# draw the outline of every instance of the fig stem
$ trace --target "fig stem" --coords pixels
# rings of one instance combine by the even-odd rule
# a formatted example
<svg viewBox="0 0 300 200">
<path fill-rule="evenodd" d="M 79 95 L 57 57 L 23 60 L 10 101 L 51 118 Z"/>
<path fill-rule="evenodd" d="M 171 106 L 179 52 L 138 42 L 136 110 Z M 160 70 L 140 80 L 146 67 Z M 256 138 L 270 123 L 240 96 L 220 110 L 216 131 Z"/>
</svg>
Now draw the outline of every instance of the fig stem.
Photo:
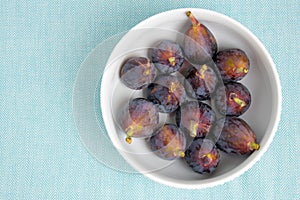
<svg viewBox="0 0 300 200">
<path fill-rule="evenodd" d="M 131 144 L 132 143 L 132 139 L 131 136 L 127 136 L 125 140 L 128 144 Z"/>
<path fill-rule="evenodd" d="M 174 154 L 174 156 L 178 156 L 182 158 L 185 156 L 185 152 L 177 148 L 176 147 Z"/>
<path fill-rule="evenodd" d="M 145 71 L 144 69 L 143 75 L 148 76 L 150 73 L 150 69 L 146 69 Z"/>
<path fill-rule="evenodd" d="M 191 11 L 187 11 L 186 14 L 187 18 L 188 16 L 191 21 L 193 26 L 199 26 L 200 25 L 199 21 L 195 18 Z"/>
<path fill-rule="evenodd" d="M 168 60 L 171 65 L 174 66 L 176 65 L 176 58 L 174 57 L 170 57 Z"/>
<path fill-rule="evenodd" d="M 204 64 L 199 71 L 199 75 L 200 73 L 199 78 L 204 79 L 205 79 L 205 73 L 207 69 L 208 69 L 206 64 Z"/>
<path fill-rule="evenodd" d="M 179 83 L 171 82 L 170 85 L 169 91 L 173 93 L 174 92 L 177 90 L 179 85 L 177 84 Z M 168 98 L 169 98 L 169 97 L 168 96 Z M 170 96 L 170 98 L 171 98 L 171 97 Z"/>
<path fill-rule="evenodd" d="M 211 153 L 207 153 L 205 156 L 210 159 L 212 159 L 212 154 Z"/>
<path fill-rule="evenodd" d="M 260 145 L 254 142 L 250 142 L 249 145 L 250 149 L 253 150 L 258 150 L 260 147 Z"/>
<path fill-rule="evenodd" d="M 128 126 L 125 131 L 127 136 L 125 140 L 128 144 L 131 144 L 132 140 L 132 138 L 131 138 L 134 133 L 137 132 L 141 131 L 143 128 L 144 127 L 138 124 L 133 124 L 129 126 Z"/>
<path fill-rule="evenodd" d="M 241 107 L 242 107 L 246 106 L 246 102 L 241 99 L 238 98 L 236 93 L 230 93 L 229 96 L 230 100 L 231 99 Z"/>
<path fill-rule="evenodd" d="M 246 103 L 242 100 L 238 98 L 234 98 L 234 101 L 239 105 L 241 106 L 239 107 L 243 107 L 246 106 Z"/>
<path fill-rule="evenodd" d="M 244 66 L 239 66 L 241 67 L 237 67 L 235 70 L 236 73 L 248 73 L 248 69 L 243 67 Z"/>
<path fill-rule="evenodd" d="M 190 124 L 190 136 L 192 137 L 196 137 L 197 136 L 198 124 L 196 121 L 192 120 Z"/>
<path fill-rule="evenodd" d="M 183 158 L 185 155 L 184 151 L 180 151 L 179 154 L 179 156 Z"/>
</svg>

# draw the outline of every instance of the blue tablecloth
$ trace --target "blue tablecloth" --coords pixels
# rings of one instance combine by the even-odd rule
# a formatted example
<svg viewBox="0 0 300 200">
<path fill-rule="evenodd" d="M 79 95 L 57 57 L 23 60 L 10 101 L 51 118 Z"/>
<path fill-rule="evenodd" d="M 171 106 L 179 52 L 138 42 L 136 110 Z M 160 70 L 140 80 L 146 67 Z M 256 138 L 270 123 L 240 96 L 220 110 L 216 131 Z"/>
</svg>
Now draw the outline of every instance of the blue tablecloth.
<svg viewBox="0 0 300 200">
<path fill-rule="evenodd" d="M 97 0 L 75 1 L 67 0 L 39 1 L 29 0 L 13 1 L 3 0 L 0 4 L 0 168 L 0 199 L 300 199 L 300 81 L 300 61 L 299 57 L 300 47 L 300 3 L 296 0 L 239 1 L 235 0 L 185 1 L 157 0 L 147 1 Z M 173 188 L 156 183 L 143 176 L 120 172 L 111 169 L 96 161 L 86 150 L 80 141 L 73 117 L 72 102 L 73 87 L 80 65 L 89 52 L 103 40 L 119 32 L 128 30 L 139 22 L 159 12 L 182 7 L 193 7 L 213 10 L 225 14 L 242 23 L 260 39 L 270 53 L 277 67 L 282 85 L 283 99 L 283 106 L 280 124 L 270 148 L 258 163 L 240 177 L 223 185 L 212 188 L 199 190 L 186 190 Z"/>
</svg>

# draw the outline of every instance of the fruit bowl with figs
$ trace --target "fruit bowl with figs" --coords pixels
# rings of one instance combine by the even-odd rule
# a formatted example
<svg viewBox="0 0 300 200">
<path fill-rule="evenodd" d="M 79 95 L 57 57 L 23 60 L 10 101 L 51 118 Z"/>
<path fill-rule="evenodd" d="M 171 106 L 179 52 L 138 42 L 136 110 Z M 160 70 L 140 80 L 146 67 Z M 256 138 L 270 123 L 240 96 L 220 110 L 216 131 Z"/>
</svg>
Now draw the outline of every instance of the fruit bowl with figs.
<svg viewBox="0 0 300 200">
<path fill-rule="evenodd" d="M 117 44 L 109 57 L 101 83 L 101 108 L 106 129 L 113 144 L 123 158 L 136 170 L 154 181 L 175 187 L 191 189 L 197 189 L 215 186 L 222 184 L 237 177 L 255 164 L 268 148 L 277 129 L 281 110 L 281 95 L 279 79 L 272 59 L 260 41 L 248 30 L 238 22 L 222 14 L 207 10 L 190 8 L 167 11 L 151 17 L 140 23 L 127 33 Z"/>
</svg>

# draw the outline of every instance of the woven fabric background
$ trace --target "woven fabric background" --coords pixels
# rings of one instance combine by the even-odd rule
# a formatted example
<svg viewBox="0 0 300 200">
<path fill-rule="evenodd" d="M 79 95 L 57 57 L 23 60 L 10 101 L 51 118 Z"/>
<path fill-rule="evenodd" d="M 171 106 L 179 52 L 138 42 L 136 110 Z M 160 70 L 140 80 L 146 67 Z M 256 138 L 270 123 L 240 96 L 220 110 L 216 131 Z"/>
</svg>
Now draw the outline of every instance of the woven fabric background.
<svg viewBox="0 0 300 200">
<path fill-rule="evenodd" d="M 150 1 L 108 0 L 65 0 L 42 1 L 26 0 L 1 0 L 0 5 L 0 174 L 0 199 L 272 199 L 300 199 L 300 63 L 299 55 L 300 49 L 300 4 L 298 0 L 267 0 L 263 1 L 217 0 L 198 1 L 154 0 Z M 117 33 L 128 30 L 139 22 L 162 11 L 185 7 L 192 7 L 208 9 L 222 13 L 240 22 L 256 35 L 266 47 L 276 64 L 280 77 L 283 95 L 283 106 L 280 124 L 270 148 L 258 163 L 241 176 L 232 181 L 213 188 L 198 190 L 186 190 L 173 188 L 156 183 L 143 176 L 119 172 L 106 167 L 92 158 L 80 141 L 73 117 L 72 108 L 72 98 L 73 88 L 79 66 L 90 51 L 103 40 Z"/>
</svg>

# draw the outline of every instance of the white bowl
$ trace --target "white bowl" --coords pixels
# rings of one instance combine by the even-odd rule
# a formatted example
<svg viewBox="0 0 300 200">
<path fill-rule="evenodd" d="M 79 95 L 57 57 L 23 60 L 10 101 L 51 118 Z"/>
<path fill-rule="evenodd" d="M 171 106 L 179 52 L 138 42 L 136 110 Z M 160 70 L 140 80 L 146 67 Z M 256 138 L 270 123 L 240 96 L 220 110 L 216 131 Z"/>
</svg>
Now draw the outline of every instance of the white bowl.
<svg viewBox="0 0 300 200">
<path fill-rule="evenodd" d="M 104 73 L 101 85 L 101 106 L 104 122 L 110 138 L 115 147 L 127 162 L 135 169 L 151 179 L 160 183 L 175 187 L 192 189 L 196 189 L 210 187 L 224 183 L 237 177 L 254 165 L 262 156 L 268 148 L 272 140 L 277 129 L 281 111 L 281 90 L 278 75 L 274 64 L 269 54 L 263 45 L 251 32 L 238 22 L 222 14 L 207 10 L 191 8 L 185 8 L 165 12 L 158 14 L 147 19 L 137 25 L 122 38 L 111 54 Z M 118 126 L 115 117 L 126 101 L 133 97 L 142 95 L 141 91 L 135 91 L 131 90 L 122 84 L 119 79 L 119 70 L 122 63 L 127 57 L 134 56 L 147 56 L 147 49 L 160 39 L 166 39 L 170 38 L 175 39 L 179 37 L 176 31 L 183 32 L 191 24 L 185 14 L 188 10 L 192 11 L 196 18 L 210 29 L 215 36 L 217 40 L 219 50 L 227 48 L 239 48 L 245 51 L 250 59 L 251 67 L 249 73 L 241 82 L 247 86 L 251 93 L 252 97 L 252 102 L 249 110 L 240 117 L 245 119 L 257 135 L 257 139 L 261 147 L 258 151 L 253 152 L 250 156 L 242 156 L 221 154 L 222 158 L 215 172 L 209 175 L 202 175 L 194 172 L 180 159 L 173 162 L 163 160 L 157 157 L 154 153 L 150 151 L 144 139 L 135 139 L 132 145 L 128 145 L 124 140 L 124 136 Z"/>
</svg>

